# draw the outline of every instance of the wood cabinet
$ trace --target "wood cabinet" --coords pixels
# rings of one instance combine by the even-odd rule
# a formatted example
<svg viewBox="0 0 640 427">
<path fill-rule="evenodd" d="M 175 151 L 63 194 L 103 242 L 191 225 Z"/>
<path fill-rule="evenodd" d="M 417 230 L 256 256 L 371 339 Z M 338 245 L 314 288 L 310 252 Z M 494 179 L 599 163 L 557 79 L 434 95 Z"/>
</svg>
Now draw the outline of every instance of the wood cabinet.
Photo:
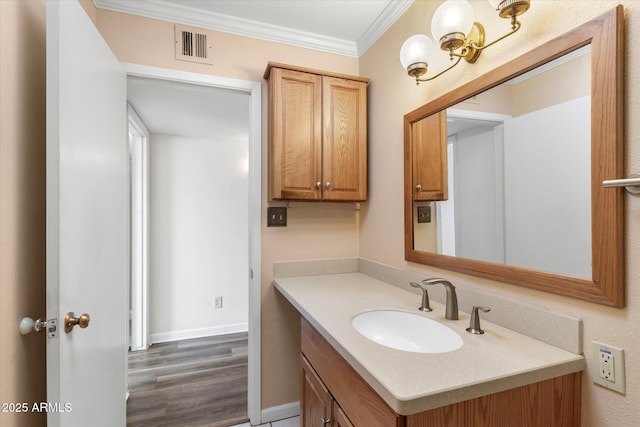
<svg viewBox="0 0 640 427">
<path fill-rule="evenodd" d="M 269 63 L 264 76 L 269 82 L 269 200 L 352 201 L 365 201 L 367 196 L 367 89 L 368 79 L 273 63 Z"/>
<path fill-rule="evenodd" d="M 414 201 L 431 201 L 446 200 L 448 196 L 447 157 L 447 132 L 446 111 L 442 111 L 415 121 L 405 123 L 405 138 L 408 138 L 412 157 L 412 169 L 413 197 Z"/>
<path fill-rule="evenodd" d="M 332 419 L 332 408 L 333 398 L 329 392 L 305 358 L 301 355 L 302 377 L 301 404 L 302 409 L 301 414 L 301 425 L 307 427 L 325 427 L 326 421 Z"/>
<path fill-rule="evenodd" d="M 579 372 L 503 391 L 411 415 L 398 415 L 305 319 L 301 318 L 301 347 L 303 367 L 302 427 L 323 426 L 311 423 L 321 414 L 328 414 L 330 405 L 337 409 L 331 409 L 332 427 L 466 427 L 470 426 L 479 427 L 579 427 L 581 406 L 581 373 Z M 311 391 L 311 381 L 319 383 L 313 390 L 325 389 L 327 398 L 315 397 L 316 393 Z"/>
<path fill-rule="evenodd" d="M 306 427 L 353 427 L 353 426 L 321 380 L 304 356 L 301 356 L 302 375 L 301 418 L 301 426 Z"/>
</svg>

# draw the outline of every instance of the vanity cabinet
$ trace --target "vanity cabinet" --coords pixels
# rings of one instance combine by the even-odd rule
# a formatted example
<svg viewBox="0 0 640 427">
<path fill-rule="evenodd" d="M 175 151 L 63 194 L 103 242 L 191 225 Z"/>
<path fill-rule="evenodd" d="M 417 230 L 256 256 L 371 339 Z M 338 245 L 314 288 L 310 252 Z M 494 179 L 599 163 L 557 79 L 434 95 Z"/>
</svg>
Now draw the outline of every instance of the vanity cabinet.
<svg viewBox="0 0 640 427">
<path fill-rule="evenodd" d="M 448 200 L 447 155 L 447 130 L 446 111 L 442 111 L 412 122 L 405 122 L 405 138 L 409 138 L 409 142 L 412 150 L 412 169 L 413 197 L 414 201 L 431 201 Z"/>
<path fill-rule="evenodd" d="M 353 427 L 353 426 L 321 380 L 304 356 L 301 356 L 302 376 L 302 387 L 301 400 L 303 409 L 301 412 L 301 426 L 308 427 L 325 427 L 329 425 L 332 427 Z"/>
<path fill-rule="evenodd" d="M 367 194 L 367 90 L 368 78 L 349 76 L 270 62 L 264 76 L 269 82 L 269 200 L 346 201 L 365 201 Z"/>
<path fill-rule="evenodd" d="M 302 427 L 323 427 L 323 424 L 314 424 L 331 413 L 331 426 L 376 427 L 512 427 L 580 427 L 581 372 L 574 373 L 444 406 L 410 415 L 398 415 L 333 347 L 322 336 L 305 318 L 301 316 L 301 347 L 303 366 Z"/>
</svg>

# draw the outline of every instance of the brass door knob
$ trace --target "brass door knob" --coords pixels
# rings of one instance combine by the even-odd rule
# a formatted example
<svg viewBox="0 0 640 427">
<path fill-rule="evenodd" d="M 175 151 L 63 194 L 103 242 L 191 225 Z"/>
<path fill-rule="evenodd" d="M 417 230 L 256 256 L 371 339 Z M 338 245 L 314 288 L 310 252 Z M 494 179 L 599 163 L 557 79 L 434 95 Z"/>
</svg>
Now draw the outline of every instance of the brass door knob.
<svg viewBox="0 0 640 427">
<path fill-rule="evenodd" d="M 90 320 L 90 316 L 86 313 L 81 315 L 80 317 L 75 317 L 75 312 L 69 312 L 65 317 L 65 324 L 64 329 L 66 333 L 70 333 L 73 329 L 73 327 L 77 325 L 84 329 L 89 325 Z"/>
</svg>

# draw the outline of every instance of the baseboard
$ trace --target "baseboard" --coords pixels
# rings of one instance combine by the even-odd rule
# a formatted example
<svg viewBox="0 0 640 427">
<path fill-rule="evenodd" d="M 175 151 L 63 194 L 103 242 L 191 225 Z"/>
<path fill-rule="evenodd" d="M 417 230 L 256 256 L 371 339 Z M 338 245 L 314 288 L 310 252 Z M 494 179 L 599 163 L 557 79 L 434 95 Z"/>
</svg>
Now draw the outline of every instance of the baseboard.
<svg viewBox="0 0 640 427">
<path fill-rule="evenodd" d="M 261 414 L 261 422 L 263 423 L 272 422 L 288 418 L 294 417 L 300 415 L 300 402 L 296 401 L 282 405 L 262 409 Z"/>
<path fill-rule="evenodd" d="M 219 326 L 187 330 L 175 331 L 153 334 L 151 334 L 151 343 L 169 342 L 187 339 L 197 338 L 241 332 L 248 332 L 248 323 L 240 323 L 238 324 L 225 325 Z"/>
</svg>

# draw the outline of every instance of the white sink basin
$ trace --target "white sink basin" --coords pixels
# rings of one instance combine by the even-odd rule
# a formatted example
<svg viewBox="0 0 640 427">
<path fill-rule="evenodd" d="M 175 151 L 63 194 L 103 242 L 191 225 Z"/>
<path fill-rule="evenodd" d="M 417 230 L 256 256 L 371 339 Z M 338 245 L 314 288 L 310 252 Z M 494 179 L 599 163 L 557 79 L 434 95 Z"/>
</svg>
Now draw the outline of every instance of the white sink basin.
<svg viewBox="0 0 640 427">
<path fill-rule="evenodd" d="M 459 349 L 463 344 L 463 340 L 455 331 L 437 321 L 419 315 L 406 312 L 390 310 L 378 310 L 361 313 L 352 320 L 353 327 L 365 337 L 384 346 L 409 352 L 428 353 L 444 353 Z"/>
</svg>

